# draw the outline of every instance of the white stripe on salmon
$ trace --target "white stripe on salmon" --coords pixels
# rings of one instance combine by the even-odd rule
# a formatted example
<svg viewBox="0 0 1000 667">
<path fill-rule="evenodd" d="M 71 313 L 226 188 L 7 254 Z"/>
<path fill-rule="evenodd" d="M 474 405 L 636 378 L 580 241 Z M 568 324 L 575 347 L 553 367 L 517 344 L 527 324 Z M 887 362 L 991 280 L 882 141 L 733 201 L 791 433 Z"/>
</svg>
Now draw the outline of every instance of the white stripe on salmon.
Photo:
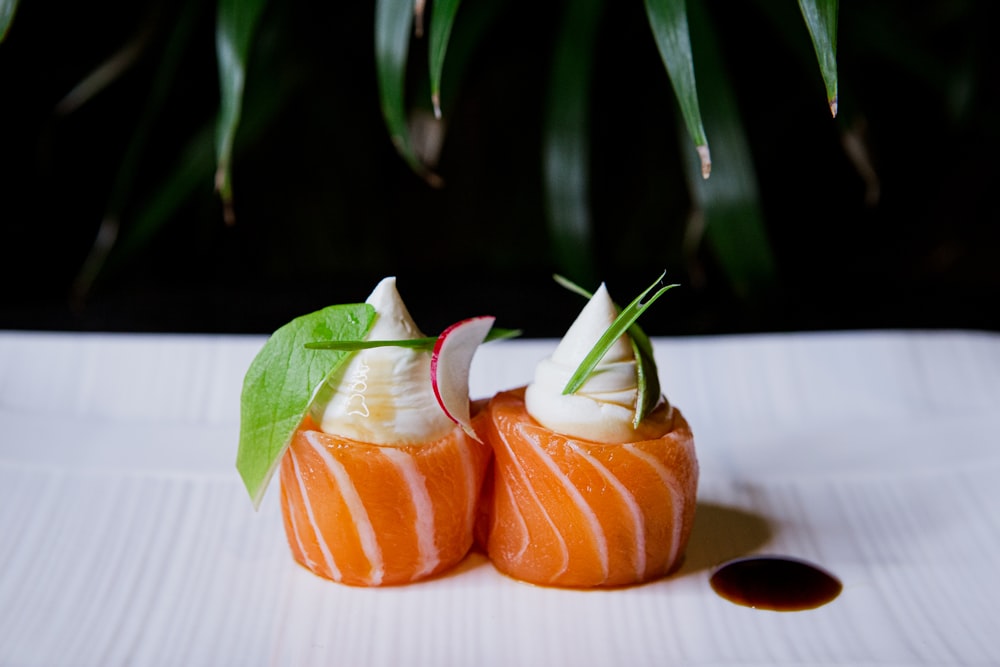
<svg viewBox="0 0 1000 667">
<path fill-rule="evenodd" d="M 324 536 L 318 527 L 297 459 L 293 449 L 289 447 L 288 451 L 296 480 L 309 523 L 315 535 L 317 543 L 324 557 L 325 563 L 330 572 L 332 580 L 338 581 L 342 580 L 342 575 L 334 560 Z M 310 562 L 302 545 L 299 540 L 299 547 L 306 559 Z M 289 516 L 293 516 L 294 512 L 289 512 Z M 295 531 L 297 539 L 299 534 Z"/>
<path fill-rule="evenodd" d="M 471 444 L 471 446 L 486 446 L 479 443 L 468 443 L 465 439 L 463 434 L 458 450 L 460 454 L 465 479 L 466 499 L 466 527 L 471 528 L 474 523 L 478 497 L 476 483 L 475 485 L 476 473 L 471 455 L 466 445 Z"/>
<path fill-rule="evenodd" d="M 295 512 L 288 512 L 289 525 L 291 529 L 296 547 L 303 560 L 308 568 L 314 571 L 317 569 L 317 565 L 310 555 L 305 549 L 301 537 L 298 525 L 295 516 Z M 282 484 L 281 489 L 285 505 L 290 503 L 288 496 L 288 488 Z"/>
<path fill-rule="evenodd" d="M 381 583 L 384 573 L 383 559 L 372 524 L 358 492 L 345 468 L 327 450 L 324 445 L 316 440 L 316 432 L 308 431 L 305 435 L 306 440 L 323 461 L 336 483 L 351 516 L 353 524 L 357 530 L 362 549 L 371 567 L 370 583 L 377 586 Z"/>
<path fill-rule="evenodd" d="M 602 572 L 602 576 L 606 579 L 609 573 L 608 548 L 606 536 L 600 523 L 595 513 L 575 485 L 541 446 L 540 447 L 526 430 L 524 424 L 518 424 L 517 428 L 523 438 L 542 460 L 544 464 L 566 491 L 585 519 L 590 528 L 596 545 Z"/>
<path fill-rule="evenodd" d="M 425 477 L 418 469 L 411 454 L 392 447 L 384 447 L 379 450 L 396 467 L 406 483 L 415 509 L 415 524 L 420 562 L 419 568 L 414 574 L 414 578 L 418 578 L 432 571 L 440 563 L 439 550 L 435 541 L 435 533 L 434 506 L 427 489 Z"/>
<path fill-rule="evenodd" d="M 513 560 L 518 561 L 522 558 L 527 549 L 530 544 L 530 536 L 527 524 L 514 496 L 513 492 L 509 485 L 502 478 L 501 485 L 506 492 L 511 508 L 512 513 L 516 516 L 523 538 L 521 545 L 517 552 L 513 557 Z"/>
<path fill-rule="evenodd" d="M 637 577 L 641 578 L 645 575 L 646 567 L 646 541 L 645 520 L 641 508 L 633 495 L 620 479 L 598 460 L 585 451 L 571 440 L 567 440 L 568 444 L 574 451 L 591 465 L 618 493 L 628 508 L 633 527 L 635 539 L 633 562 Z"/>
<path fill-rule="evenodd" d="M 683 525 L 683 505 L 681 501 L 683 497 L 683 491 L 680 487 L 676 478 L 662 462 L 652 455 L 638 447 L 631 444 L 627 444 L 623 446 L 631 453 L 652 467 L 659 477 L 669 493 L 674 516 L 673 521 L 673 529 L 668 564 L 673 564 L 678 556 Z"/>
<path fill-rule="evenodd" d="M 539 497 L 530 482 L 517 456 L 501 432 L 500 439 L 510 456 L 515 471 L 525 489 L 537 505 L 547 523 L 558 541 L 562 557 L 561 569 L 551 578 L 554 580 L 569 568 L 569 551 L 564 537 L 547 511 L 544 504 Z"/>
</svg>

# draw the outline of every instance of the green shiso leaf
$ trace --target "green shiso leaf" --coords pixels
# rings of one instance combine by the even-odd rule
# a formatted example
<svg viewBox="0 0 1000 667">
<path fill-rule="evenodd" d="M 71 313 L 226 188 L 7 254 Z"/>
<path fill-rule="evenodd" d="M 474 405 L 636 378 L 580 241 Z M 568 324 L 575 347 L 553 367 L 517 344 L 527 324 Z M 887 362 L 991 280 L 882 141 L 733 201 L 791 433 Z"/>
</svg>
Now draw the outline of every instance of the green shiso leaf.
<svg viewBox="0 0 1000 667">
<path fill-rule="evenodd" d="M 382 347 L 404 347 L 432 351 L 438 338 L 434 337 L 422 337 L 413 339 L 375 340 L 332 340 L 314 341 L 305 343 L 305 348 L 313 350 L 354 351 Z M 494 327 L 490 331 L 483 342 L 512 338 L 521 335 L 522 331 L 518 329 L 507 329 Z"/>
<path fill-rule="evenodd" d="M 662 285 L 665 273 L 660 275 L 656 281 L 623 310 L 599 339 L 574 373 L 564 390 L 563 394 L 572 394 L 581 387 L 613 344 L 623 333 L 628 332 L 637 364 L 637 380 L 638 392 L 633 426 L 637 427 L 659 400 L 660 386 L 651 341 L 642 329 L 636 324 L 636 320 L 663 294 L 678 284 Z M 555 279 L 560 285 L 588 299 L 592 297 L 591 293 L 565 278 L 557 275 Z M 659 284 L 660 288 L 648 300 L 642 301 Z"/>
<path fill-rule="evenodd" d="M 367 334 L 375 318 L 375 309 L 369 304 L 334 305 L 297 318 L 275 331 L 252 362 L 245 376 L 241 398 L 240 437 L 236 465 L 256 509 L 259 505 L 269 482 L 294 433 L 309 409 L 317 388 L 338 370 L 351 353 L 344 351 L 333 354 L 316 354 L 305 347 L 306 342 L 318 340 L 361 340 Z"/>
</svg>

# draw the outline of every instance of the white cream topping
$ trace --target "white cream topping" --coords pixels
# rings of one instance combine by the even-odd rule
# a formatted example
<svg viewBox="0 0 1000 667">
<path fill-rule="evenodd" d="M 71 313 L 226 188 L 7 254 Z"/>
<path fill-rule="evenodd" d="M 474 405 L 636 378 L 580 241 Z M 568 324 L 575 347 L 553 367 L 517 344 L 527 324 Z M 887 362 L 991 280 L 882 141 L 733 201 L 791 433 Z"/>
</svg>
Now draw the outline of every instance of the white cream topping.
<svg viewBox="0 0 1000 667">
<path fill-rule="evenodd" d="M 443 436 L 455 426 L 440 407 L 434 395 L 430 379 L 430 351 L 388 345 L 355 352 L 338 374 L 318 392 L 312 411 L 313 418 L 324 432 L 364 442 L 385 445 L 400 445 L 434 441 Z M 376 318 L 368 335 L 367 340 L 398 340 L 424 337 L 412 319 L 397 291 L 394 277 L 387 277 L 378 284 L 366 301 L 375 308 Z"/>
<path fill-rule="evenodd" d="M 624 443 L 635 439 L 633 422 L 638 391 L 637 368 L 630 339 L 625 333 L 615 342 L 578 391 L 570 395 L 563 395 L 563 390 L 576 369 L 619 313 L 603 283 L 585 306 L 550 357 L 540 362 L 536 368 L 534 380 L 526 389 L 525 399 L 527 412 L 537 421 L 551 430 L 567 435 L 604 443 Z"/>
</svg>

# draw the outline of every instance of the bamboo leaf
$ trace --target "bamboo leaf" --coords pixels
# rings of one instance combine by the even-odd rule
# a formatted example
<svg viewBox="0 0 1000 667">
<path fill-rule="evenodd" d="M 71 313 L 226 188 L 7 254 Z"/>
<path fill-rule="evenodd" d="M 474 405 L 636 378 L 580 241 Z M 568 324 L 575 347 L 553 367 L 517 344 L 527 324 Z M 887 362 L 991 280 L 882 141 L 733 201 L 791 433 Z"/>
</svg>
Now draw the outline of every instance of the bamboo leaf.
<svg viewBox="0 0 1000 667">
<path fill-rule="evenodd" d="M 710 181 L 699 178 L 700 165 L 691 151 L 684 152 L 686 170 L 694 203 L 702 218 L 704 233 L 714 253 L 737 293 L 746 297 L 773 283 L 775 276 L 775 265 L 760 206 L 758 184 L 747 137 L 740 118 L 738 104 L 727 75 L 712 26 L 701 3 L 692 3 L 691 30 L 697 41 L 696 57 L 702 82 L 701 93 L 706 102 L 705 125 L 715 139 L 717 166 Z"/>
<path fill-rule="evenodd" d="M 702 177 L 707 179 L 711 171 L 712 163 L 699 105 L 685 0 L 645 0 L 647 16 L 656 42 L 676 95 L 686 126 L 700 158 Z"/>
<path fill-rule="evenodd" d="M 836 53 L 837 39 L 838 0 L 799 0 L 799 5 L 813 43 L 826 89 L 828 103 L 833 116 L 836 117 L 838 108 L 838 89 Z"/>
<path fill-rule="evenodd" d="M 132 224 L 122 236 L 118 249 L 122 255 L 127 255 L 145 246 L 151 240 L 155 233 L 169 221 L 181 205 L 191 197 L 211 177 L 214 155 L 212 149 L 212 125 L 208 124 L 192 137 L 182 151 L 173 167 L 159 183 L 149 198 L 137 212 Z"/>
<path fill-rule="evenodd" d="M 442 115 L 440 97 L 441 82 L 444 62 L 451 32 L 461 0 L 437 0 L 433 3 L 430 27 L 429 62 L 431 95 L 435 117 L 440 119 Z"/>
<path fill-rule="evenodd" d="M 456 14 L 456 19 L 460 21 L 460 29 L 451 29 L 447 39 L 447 48 L 448 76 L 444 77 L 442 71 L 439 83 L 439 97 L 442 117 L 449 116 L 448 107 L 457 97 L 462 82 L 475 54 L 487 38 L 489 32 L 497 22 L 497 16 L 509 6 L 505 0 L 477 0 L 474 10 L 463 12 L 460 20 Z M 442 29 L 433 25 L 436 20 L 437 12 L 446 10 L 432 9 L 431 24 L 431 51 L 435 49 L 433 31 Z M 452 0 L 439 0 L 444 4 Z"/>
<path fill-rule="evenodd" d="M 398 153 L 414 172 L 435 186 L 441 185 L 440 178 L 431 172 L 418 158 L 411 139 L 407 120 L 405 86 L 408 53 L 414 18 L 413 0 L 376 0 L 375 47 L 376 70 L 382 114 L 392 141 Z"/>
<path fill-rule="evenodd" d="M 591 217 L 588 199 L 590 174 L 589 101 L 592 57 L 602 5 L 602 0 L 578 0 L 566 4 L 566 13 L 556 42 L 551 72 L 543 139 L 543 167 L 546 210 L 556 263 L 563 272 L 571 275 L 578 281 L 589 281 L 594 271 L 591 243 Z"/>
<path fill-rule="evenodd" d="M 12 23 L 18 4 L 18 0 L 0 0 L 0 43 L 3 42 Z"/>
<path fill-rule="evenodd" d="M 215 144 L 217 119 L 208 119 L 176 153 L 176 158 L 144 195 L 136 196 L 140 189 L 131 177 L 145 169 L 138 153 L 145 143 L 140 141 L 144 133 L 135 132 L 112 189 L 112 196 L 97 239 L 74 283 L 74 293 L 78 299 L 85 297 L 92 283 L 119 268 L 126 259 L 138 253 L 152 241 L 160 230 L 174 220 L 179 208 L 195 196 L 211 196 L 210 186 L 216 163 Z M 233 155 L 238 155 L 241 147 L 253 142 L 284 105 L 296 83 L 296 77 L 280 76 L 262 67 L 263 79 L 276 82 L 265 90 L 258 89 L 247 98 L 233 150 Z M 169 47 L 160 61 L 160 68 L 154 80 L 158 89 L 166 84 L 166 72 L 174 69 L 175 51 L 182 54 L 187 46 L 185 36 L 190 34 L 198 15 L 181 20 L 168 41 Z M 188 0 L 184 12 L 200 14 L 204 6 L 197 0 Z M 152 94 L 147 107 L 156 110 L 162 108 L 163 100 Z M 140 123 L 140 128 L 151 119 Z"/>
<path fill-rule="evenodd" d="M 218 0 L 216 34 L 215 38 L 220 84 L 220 105 L 216 151 L 217 168 L 216 173 L 216 186 L 224 203 L 228 222 L 232 222 L 232 200 L 231 163 L 235 136 L 240 123 L 250 46 L 265 5 L 265 0 Z"/>
<path fill-rule="evenodd" d="M 163 108 L 194 29 L 200 13 L 201 3 L 196 0 L 188 0 L 181 9 L 176 23 L 171 30 L 167 45 L 159 61 L 149 92 L 114 179 L 99 233 L 73 283 L 72 292 L 76 300 L 85 298 L 104 266 L 120 235 L 121 217 L 129 197 L 133 194 L 136 175 L 141 172 L 140 165 L 155 123 Z"/>
</svg>

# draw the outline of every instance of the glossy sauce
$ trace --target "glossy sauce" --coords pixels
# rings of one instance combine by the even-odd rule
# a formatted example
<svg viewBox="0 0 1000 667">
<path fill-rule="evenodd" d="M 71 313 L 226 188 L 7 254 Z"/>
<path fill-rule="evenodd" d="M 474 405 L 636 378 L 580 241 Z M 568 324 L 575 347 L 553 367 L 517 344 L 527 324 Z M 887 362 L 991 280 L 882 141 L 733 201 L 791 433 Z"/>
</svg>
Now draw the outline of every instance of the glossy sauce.
<svg viewBox="0 0 1000 667">
<path fill-rule="evenodd" d="M 824 605 L 838 596 L 842 589 L 842 584 L 836 577 L 817 566 L 798 559 L 776 556 L 754 556 L 730 561 L 717 568 L 709 580 L 713 590 L 722 597 L 734 603 L 758 609 L 781 611 L 793 611 L 811 609 Z"/>
</svg>

